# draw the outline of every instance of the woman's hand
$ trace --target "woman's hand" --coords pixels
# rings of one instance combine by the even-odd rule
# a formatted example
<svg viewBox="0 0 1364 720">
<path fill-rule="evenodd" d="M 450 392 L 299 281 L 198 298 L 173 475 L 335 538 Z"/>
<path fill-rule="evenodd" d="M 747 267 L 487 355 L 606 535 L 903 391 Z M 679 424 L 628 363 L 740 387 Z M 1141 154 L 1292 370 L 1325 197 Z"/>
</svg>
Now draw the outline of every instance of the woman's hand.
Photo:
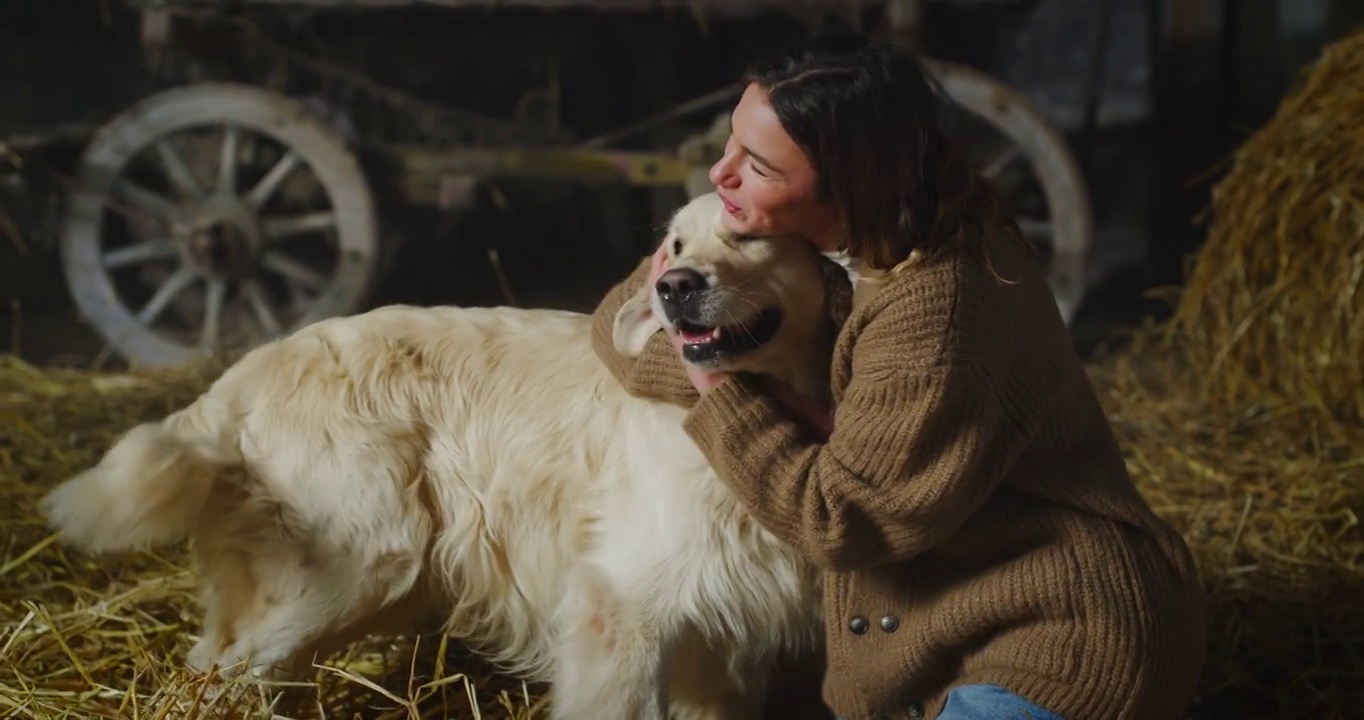
<svg viewBox="0 0 1364 720">
<path fill-rule="evenodd" d="M 693 385 L 700 394 L 704 395 L 723 381 L 726 377 L 726 373 L 718 373 L 702 370 L 683 360 L 683 365 Z M 651 258 L 651 266 L 647 281 L 650 287 L 656 285 L 662 274 L 667 270 L 670 263 L 667 250 L 667 241 L 665 238 Z M 665 323 L 665 331 L 668 335 L 674 347 L 681 357 L 683 342 L 679 334 L 674 331 L 669 325 Z"/>
</svg>

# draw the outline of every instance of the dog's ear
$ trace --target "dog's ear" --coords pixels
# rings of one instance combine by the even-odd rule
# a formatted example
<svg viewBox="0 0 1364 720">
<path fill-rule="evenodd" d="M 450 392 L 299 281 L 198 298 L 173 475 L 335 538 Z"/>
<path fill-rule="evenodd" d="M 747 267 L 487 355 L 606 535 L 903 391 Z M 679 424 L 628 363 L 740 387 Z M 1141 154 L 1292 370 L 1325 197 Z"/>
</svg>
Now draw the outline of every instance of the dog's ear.
<svg viewBox="0 0 1364 720">
<path fill-rule="evenodd" d="M 641 354 L 651 335 L 664 328 L 652 310 L 648 285 L 644 284 L 635 294 L 624 303 L 615 316 L 613 328 L 613 343 L 617 351 L 626 357 L 635 358 Z"/>
</svg>

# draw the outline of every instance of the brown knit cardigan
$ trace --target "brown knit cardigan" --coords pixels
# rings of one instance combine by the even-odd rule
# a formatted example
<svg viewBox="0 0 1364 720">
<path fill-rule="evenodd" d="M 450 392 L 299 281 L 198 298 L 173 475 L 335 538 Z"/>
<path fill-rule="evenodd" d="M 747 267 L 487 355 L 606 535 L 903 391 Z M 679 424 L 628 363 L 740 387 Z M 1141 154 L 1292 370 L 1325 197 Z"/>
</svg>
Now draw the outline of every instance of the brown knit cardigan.
<svg viewBox="0 0 1364 720">
<path fill-rule="evenodd" d="M 823 568 L 829 662 L 822 689 L 826 702 L 845 720 L 936 717 L 954 685 L 997 683 L 1071 720 L 1176 720 L 1193 700 L 1204 660 L 1206 635 L 1202 589 L 1191 554 L 1180 536 L 1154 514 L 1130 481 L 1119 447 L 1036 261 L 1015 244 L 999 242 L 991 248 L 995 271 L 1012 282 L 1001 283 L 969 253 L 957 250 L 863 282 L 879 283 L 833 312 L 841 322 L 831 369 L 835 427 L 826 442 L 814 441 L 750 376 L 734 375 L 699 400 L 662 332 L 637 361 L 620 358 L 611 345 L 611 322 L 620 305 L 645 281 L 648 262 L 610 291 L 595 313 L 593 339 L 598 355 L 630 392 L 691 407 L 685 429 L 759 522 Z"/>
</svg>

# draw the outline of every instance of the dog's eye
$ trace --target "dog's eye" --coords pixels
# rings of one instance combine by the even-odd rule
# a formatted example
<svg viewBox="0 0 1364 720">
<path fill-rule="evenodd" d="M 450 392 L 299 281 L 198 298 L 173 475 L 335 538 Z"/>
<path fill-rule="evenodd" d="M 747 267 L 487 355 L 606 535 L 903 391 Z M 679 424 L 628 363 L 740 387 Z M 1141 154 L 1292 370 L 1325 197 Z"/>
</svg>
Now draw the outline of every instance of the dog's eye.
<svg viewBox="0 0 1364 720">
<path fill-rule="evenodd" d="M 675 239 L 672 246 L 673 254 L 675 255 L 679 255 L 682 253 L 683 245 L 682 241 L 679 239 Z"/>
</svg>

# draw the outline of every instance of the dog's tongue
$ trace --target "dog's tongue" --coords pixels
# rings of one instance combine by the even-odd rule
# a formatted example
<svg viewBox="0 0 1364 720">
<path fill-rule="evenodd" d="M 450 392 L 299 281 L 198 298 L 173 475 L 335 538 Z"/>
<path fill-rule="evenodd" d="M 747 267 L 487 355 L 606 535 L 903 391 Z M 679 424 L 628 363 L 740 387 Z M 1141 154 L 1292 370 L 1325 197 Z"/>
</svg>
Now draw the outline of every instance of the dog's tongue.
<svg viewBox="0 0 1364 720">
<path fill-rule="evenodd" d="M 717 327 L 712 330 L 699 332 L 693 332 L 681 331 L 679 334 L 685 343 L 692 344 L 704 343 L 714 341 L 719 339 L 722 333 L 721 327 Z"/>
</svg>

